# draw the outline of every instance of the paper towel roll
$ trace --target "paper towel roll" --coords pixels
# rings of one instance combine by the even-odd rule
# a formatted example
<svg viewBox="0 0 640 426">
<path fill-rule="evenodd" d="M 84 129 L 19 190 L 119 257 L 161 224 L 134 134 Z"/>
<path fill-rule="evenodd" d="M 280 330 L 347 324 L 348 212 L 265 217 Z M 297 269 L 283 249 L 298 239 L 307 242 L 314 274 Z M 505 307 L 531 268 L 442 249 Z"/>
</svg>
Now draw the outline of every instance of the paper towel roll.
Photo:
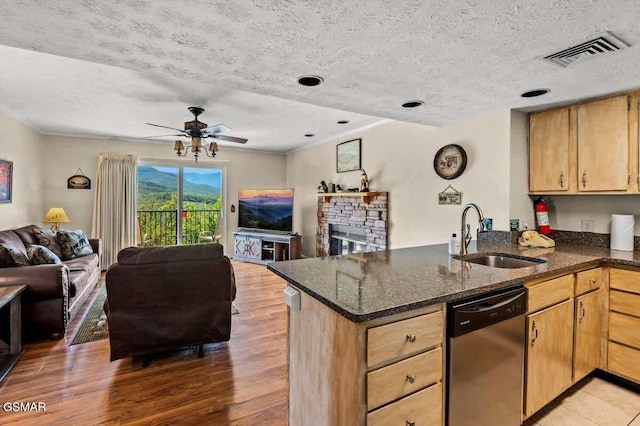
<svg viewBox="0 0 640 426">
<path fill-rule="evenodd" d="M 611 250 L 629 251 L 633 251 L 634 231 L 635 220 L 633 215 L 621 215 L 613 214 L 611 222 Z"/>
</svg>

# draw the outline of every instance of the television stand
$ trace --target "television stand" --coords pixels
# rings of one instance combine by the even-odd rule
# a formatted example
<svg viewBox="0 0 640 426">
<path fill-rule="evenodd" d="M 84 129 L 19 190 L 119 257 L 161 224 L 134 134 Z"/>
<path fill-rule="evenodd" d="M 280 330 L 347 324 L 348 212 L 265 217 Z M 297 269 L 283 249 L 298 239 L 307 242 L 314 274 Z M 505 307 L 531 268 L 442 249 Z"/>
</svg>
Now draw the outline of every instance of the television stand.
<svg viewBox="0 0 640 426">
<path fill-rule="evenodd" d="M 301 236 L 281 231 L 267 231 L 242 229 L 234 233 L 234 251 L 233 260 L 238 261 L 266 264 L 278 261 L 298 259 L 301 257 Z"/>
</svg>

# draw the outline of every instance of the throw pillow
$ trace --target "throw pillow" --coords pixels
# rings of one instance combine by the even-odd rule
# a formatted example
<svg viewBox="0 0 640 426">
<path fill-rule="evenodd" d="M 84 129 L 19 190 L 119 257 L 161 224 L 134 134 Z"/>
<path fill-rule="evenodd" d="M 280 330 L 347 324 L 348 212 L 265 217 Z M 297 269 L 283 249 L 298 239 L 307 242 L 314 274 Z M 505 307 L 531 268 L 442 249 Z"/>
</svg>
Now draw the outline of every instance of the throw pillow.
<svg viewBox="0 0 640 426">
<path fill-rule="evenodd" d="M 27 249 L 27 254 L 30 260 L 33 265 L 48 264 L 58 264 L 62 263 L 59 257 L 49 249 L 47 247 L 40 245 L 30 245 Z"/>
<path fill-rule="evenodd" d="M 28 258 L 21 250 L 6 243 L 0 243 L 0 267 L 8 267 L 27 266 L 31 264 Z"/>
<path fill-rule="evenodd" d="M 56 235 L 56 239 L 61 248 L 62 258 L 64 260 L 68 260 L 88 255 L 94 252 L 92 248 L 83 232 L 79 230 L 77 231 L 67 231 L 59 230 Z"/>
<path fill-rule="evenodd" d="M 52 231 L 41 229 L 34 229 L 33 232 L 39 244 L 47 248 L 55 254 L 58 258 L 62 258 L 62 251 L 60 246 L 56 239 L 56 233 Z"/>
</svg>

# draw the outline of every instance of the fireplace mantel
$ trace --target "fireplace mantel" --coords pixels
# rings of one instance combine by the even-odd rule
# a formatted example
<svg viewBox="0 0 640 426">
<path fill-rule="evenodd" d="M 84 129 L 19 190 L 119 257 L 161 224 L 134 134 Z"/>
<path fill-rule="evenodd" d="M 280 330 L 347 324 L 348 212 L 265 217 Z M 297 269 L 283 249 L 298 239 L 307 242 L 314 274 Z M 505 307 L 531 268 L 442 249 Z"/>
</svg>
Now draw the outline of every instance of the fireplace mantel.
<svg viewBox="0 0 640 426">
<path fill-rule="evenodd" d="M 317 196 L 319 197 L 323 197 L 325 202 L 330 202 L 332 197 L 360 197 L 364 203 L 369 203 L 372 199 L 372 198 L 377 196 L 381 194 L 386 194 L 386 192 L 341 192 L 339 193 L 318 193 Z"/>
</svg>

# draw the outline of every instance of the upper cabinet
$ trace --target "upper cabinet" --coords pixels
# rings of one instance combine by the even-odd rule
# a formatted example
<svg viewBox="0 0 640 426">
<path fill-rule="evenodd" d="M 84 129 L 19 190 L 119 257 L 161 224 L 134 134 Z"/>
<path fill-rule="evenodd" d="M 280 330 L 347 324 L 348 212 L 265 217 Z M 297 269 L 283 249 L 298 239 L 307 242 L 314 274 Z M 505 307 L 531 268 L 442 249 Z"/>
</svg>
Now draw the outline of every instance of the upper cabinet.
<svg viewBox="0 0 640 426">
<path fill-rule="evenodd" d="M 577 135 L 578 157 L 578 191 L 582 192 L 599 191 L 626 191 L 630 182 L 629 161 L 628 103 L 627 95 L 615 97 L 582 104 L 577 106 Z"/>
<path fill-rule="evenodd" d="M 550 194 L 565 194 L 638 192 L 635 175 L 638 175 L 638 141 L 637 132 L 633 131 L 637 125 L 637 108 L 630 108 L 636 104 L 630 101 L 637 96 L 627 94 L 531 114 L 529 118 L 529 193 Z"/>
<path fill-rule="evenodd" d="M 530 161 L 530 192 L 547 191 L 569 191 L 569 161 L 570 155 L 569 132 L 569 108 L 561 108 L 530 115 L 529 123 L 530 129 L 529 149 Z"/>
</svg>

